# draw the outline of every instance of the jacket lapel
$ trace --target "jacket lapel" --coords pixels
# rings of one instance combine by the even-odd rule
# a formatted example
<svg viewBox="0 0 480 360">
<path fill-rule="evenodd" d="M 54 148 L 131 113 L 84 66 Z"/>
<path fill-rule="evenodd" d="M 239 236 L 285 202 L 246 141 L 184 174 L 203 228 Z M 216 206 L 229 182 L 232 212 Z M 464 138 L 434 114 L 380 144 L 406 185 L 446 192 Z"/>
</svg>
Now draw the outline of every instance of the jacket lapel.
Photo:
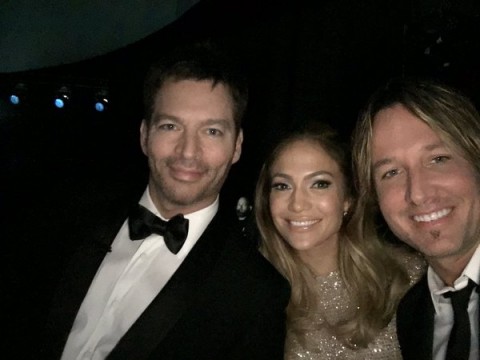
<svg viewBox="0 0 480 360">
<path fill-rule="evenodd" d="M 110 246 L 124 221 L 128 212 L 128 207 L 119 207 L 116 212 L 107 212 L 102 216 L 98 216 L 95 221 L 83 223 L 81 227 L 83 234 L 75 234 L 83 243 L 78 249 L 69 262 L 65 273 L 61 280 L 52 300 L 51 310 L 46 323 L 46 336 L 42 353 L 46 358 L 60 358 L 61 354 L 78 311 L 93 279 L 106 254 L 110 251 Z M 107 229 L 104 224 L 111 224 Z"/>
<path fill-rule="evenodd" d="M 151 353 L 164 339 L 189 307 L 195 303 L 197 292 L 214 267 L 225 244 L 226 223 L 218 212 L 212 221 L 173 276 L 140 317 L 128 331 L 108 356 L 109 360 L 130 358 L 138 360 L 147 359 Z"/>
<path fill-rule="evenodd" d="M 426 275 L 409 290 L 400 303 L 397 312 L 397 331 L 401 349 L 404 360 L 410 360 L 432 359 L 433 334 L 434 326 L 434 309 L 427 281 Z"/>
</svg>

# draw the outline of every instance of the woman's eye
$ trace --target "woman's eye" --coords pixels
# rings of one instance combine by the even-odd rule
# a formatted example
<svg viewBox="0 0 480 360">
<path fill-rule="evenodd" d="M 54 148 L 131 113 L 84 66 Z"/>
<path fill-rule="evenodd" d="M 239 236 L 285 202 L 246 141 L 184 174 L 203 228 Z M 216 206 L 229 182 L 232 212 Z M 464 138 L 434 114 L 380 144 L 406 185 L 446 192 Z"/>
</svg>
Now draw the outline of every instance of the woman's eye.
<svg viewBox="0 0 480 360">
<path fill-rule="evenodd" d="M 281 191 L 289 189 L 289 186 L 287 184 L 283 183 L 273 183 L 271 187 L 273 189 L 279 191 Z"/>
<path fill-rule="evenodd" d="M 315 188 L 320 189 L 324 189 L 330 187 L 331 183 L 330 181 L 323 180 L 319 180 L 314 183 L 312 187 Z"/>
</svg>

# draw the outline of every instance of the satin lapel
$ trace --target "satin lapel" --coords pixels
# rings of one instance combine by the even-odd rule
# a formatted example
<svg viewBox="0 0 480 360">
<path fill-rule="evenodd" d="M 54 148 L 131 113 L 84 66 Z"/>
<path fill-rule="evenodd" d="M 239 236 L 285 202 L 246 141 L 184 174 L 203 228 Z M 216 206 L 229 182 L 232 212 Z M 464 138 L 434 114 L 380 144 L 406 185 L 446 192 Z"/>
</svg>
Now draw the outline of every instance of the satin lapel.
<svg viewBox="0 0 480 360">
<path fill-rule="evenodd" d="M 184 313 L 196 300 L 196 293 L 215 266 L 226 240 L 227 228 L 226 222 L 217 214 L 181 265 L 164 288 L 120 341 L 110 354 L 108 360 L 121 359 L 147 359 L 153 350 L 158 346 Z"/>
<path fill-rule="evenodd" d="M 97 221 L 85 222 L 82 233 L 75 236 L 83 238 L 83 245 L 77 250 L 69 263 L 66 271 L 53 298 L 52 305 L 46 328 L 48 339 L 45 347 L 47 354 L 52 352 L 51 358 L 59 358 L 62 351 L 79 308 L 99 267 L 105 256 L 110 250 L 110 246 L 115 237 L 126 218 L 128 212 L 127 207 L 121 210 L 117 209 L 116 213 L 110 213 L 106 216 L 98 217 Z M 107 228 L 104 224 L 111 225 Z"/>
<path fill-rule="evenodd" d="M 434 324 L 434 309 L 427 281 L 427 277 L 425 275 L 417 284 L 412 287 L 402 300 L 398 308 L 397 315 L 397 328 L 398 336 L 404 360 L 411 360 L 432 359 L 433 336 Z"/>
</svg>

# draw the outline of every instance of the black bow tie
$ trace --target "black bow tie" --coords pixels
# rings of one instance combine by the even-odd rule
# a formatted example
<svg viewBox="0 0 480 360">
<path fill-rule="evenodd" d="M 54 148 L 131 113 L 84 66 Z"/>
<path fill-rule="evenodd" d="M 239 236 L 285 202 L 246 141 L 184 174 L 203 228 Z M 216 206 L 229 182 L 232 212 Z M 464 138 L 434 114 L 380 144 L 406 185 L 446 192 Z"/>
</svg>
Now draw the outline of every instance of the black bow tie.
<svg viewBox="0 0 480 360">
<path fill-rule="evenodd" d="M 179 214 L 173 217 L 168 221 L 164 221 L 142 206 L 138 204 L 138 206 L 134 207 L 130 213 L 128 220 L 130 239 L 135 240 L 143 239 L 154 233 L 163 236 L 166 246 L 172 253 L 177 254 L 185 242 L 188 232 L 189 221 L 181 214 Z"/>
</svg>

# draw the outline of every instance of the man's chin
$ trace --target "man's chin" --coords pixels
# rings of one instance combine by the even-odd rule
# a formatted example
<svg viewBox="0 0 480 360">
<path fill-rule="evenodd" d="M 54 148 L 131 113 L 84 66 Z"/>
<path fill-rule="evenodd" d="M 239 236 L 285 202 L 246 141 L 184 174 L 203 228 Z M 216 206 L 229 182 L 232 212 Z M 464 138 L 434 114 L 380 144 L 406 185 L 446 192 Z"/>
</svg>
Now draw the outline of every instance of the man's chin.
<svg viewBox="0 0 480 360">
<path fill-rule="evenodd" d="M 188 189 L 180 188 L 176 191 L 172 191 L 165 194 L 168 202 L 176 206 L 181 207 L 190 207 L 193 205 L 201 203 L 207 200 L 205 196 L 201 193 L 192 189 Z"/>
</svg>

